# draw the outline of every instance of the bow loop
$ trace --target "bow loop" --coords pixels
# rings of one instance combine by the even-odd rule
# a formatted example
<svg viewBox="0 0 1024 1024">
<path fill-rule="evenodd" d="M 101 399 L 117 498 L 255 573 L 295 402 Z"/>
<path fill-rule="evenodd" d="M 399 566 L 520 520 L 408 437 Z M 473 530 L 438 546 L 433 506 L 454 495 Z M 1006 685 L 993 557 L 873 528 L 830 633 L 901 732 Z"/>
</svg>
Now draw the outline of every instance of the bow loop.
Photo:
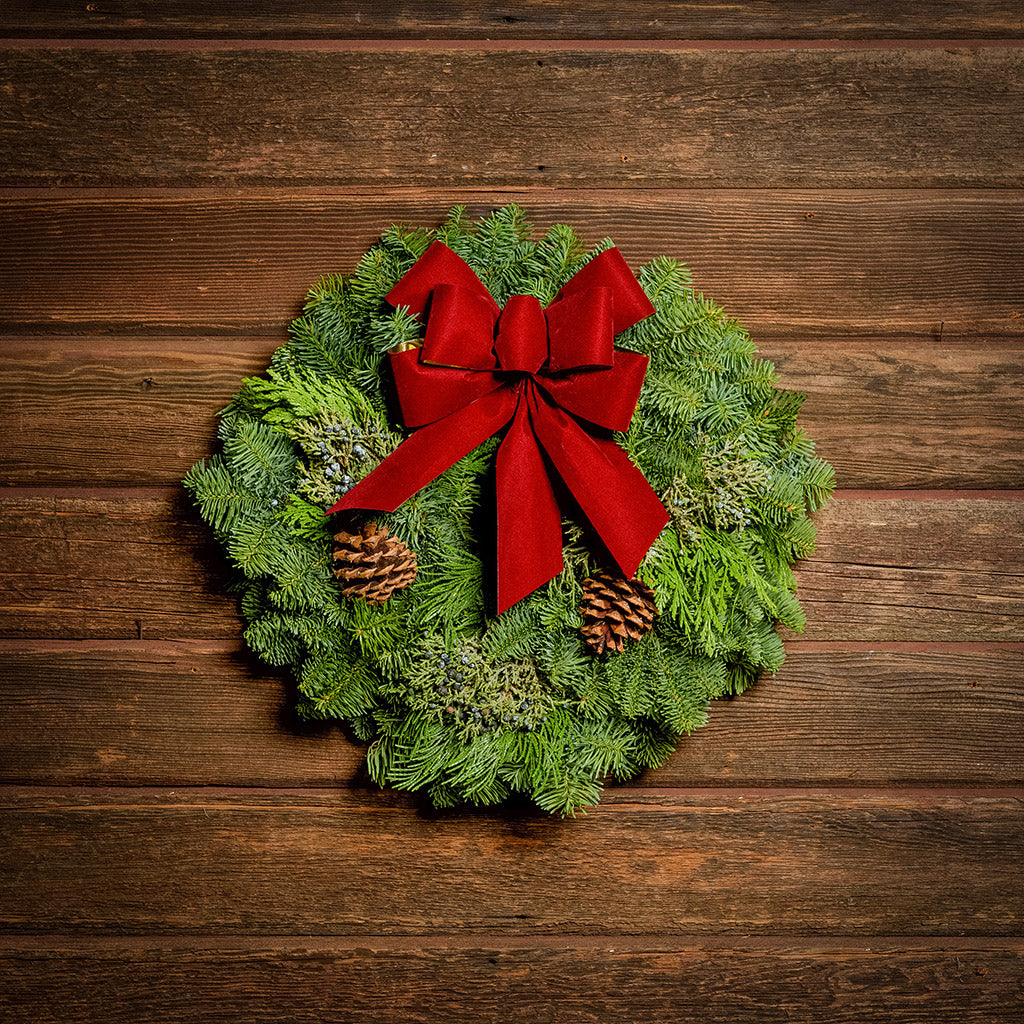
<svg viewBox="0 0 1024 1024">
<path fill-rule="evenodd" d="M 423 348 L 391 354 L 391 362 L 405 426 L 418 429 L 328 512 L 359 508 L 392 511 L 488 437 L 506 431 L 497 455 L 498 542 L 498 609 L 500 613 L 558 574 L 563 567 L 559 509 L 550 474 L 552 470 L 561 478 L 625 575 L 632 576 L 669 516 L 638 469 L 612 440 L 588 432 L 587 424 L 623 432 L 628 429 L 648 364 L 645 355 L 614 349 L 614 335 L 655 311 L 617 249 L 603 251 L 568 282 L 546 311 L 532 295 L 512 295 L 502 311 L 467 263 L 440 242 L 434 242 L 388 295 L 388 301 L 428 318 Z"/>
<path fill-rule="evenodd" d="M 496 305 L 489 295 L 485 298 L 475 290 L 442 281 L 433 291 L 424 342 L 419 356 L 421 362 L 439 366 L 460 367 L 464 369 L 489 370 L 494 368 L 495 360 L 493 345 L 494 326 L 497 319 Z"/>
<path fill-rule="evenodd" d="M 408 350 L 391 355 L 391 367 L 404 425 L 409 428 L 421 427 L 441 419 L 490 392 L 501 388 L 505 382 L 488 373 L 476 372 L 455 367 L 425 365 L 419 361 L 419 350 Z"/>
<path fill-rule="evenodd" d="M 570 375 L 563 377 L 544 377 L 538 382 L 557 404 L 573 415 L 609 430 L 624 432 L 628 429 L 640 392 L 648 363 L 647 356 L 616 349 L 612 368 Z"/>
<path fill-rule="evenodd" d="M 612 332 L 615 336 L 641 320 L 653 314 L 655 309 L 617 248 L 612 248 L 602 252 L 588 263 L 565 284 L 556 297 L 556 301 L 570 295 L 598 287 L 608 287 L 614 296 Z"/>
<path fill-rule="evenodd" d="M 395 307 L 406 306 L 412 314 L 421 315 L 428 309 L 432 295 L 438 286 L 444 284 L 457 286 L 475 295 L 491 307 L 496 321 L 500 309 L 490 293 L 467 263 L 452 250 L 439 241 L 435 241 L 388 293 L 385 300 Z"/>
<path fill-rule="evenodd" d="M 552 374 L 581 369 L 612 367 L 613 362 L 614 340 L 613 294 L 610 288 L 602 286 L 570 293 L 552 303 L 546 311 L 550 353 L 547 369 Z"/>
</svg>

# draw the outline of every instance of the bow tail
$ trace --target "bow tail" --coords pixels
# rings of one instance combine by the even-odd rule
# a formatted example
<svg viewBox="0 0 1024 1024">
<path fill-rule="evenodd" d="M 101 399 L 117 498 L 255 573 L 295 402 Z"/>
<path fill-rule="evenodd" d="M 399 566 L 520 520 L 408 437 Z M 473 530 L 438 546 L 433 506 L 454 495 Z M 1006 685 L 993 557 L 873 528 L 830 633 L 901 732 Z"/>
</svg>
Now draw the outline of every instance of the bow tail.
<svg viewBox="0 0 1024 1024">
<path fill-rule="evenodd" d="M 561 516 L 544 459 L 531 425 L 527 402 L 521 398 L 512 423 L 498 451 L 496 463 L 497 491 L 497 610 L 499 614 L 560 573 L 563 567 Z"/>
<path fill-rule="evenodd" d="M 542 402 L 531 388 L 530 409 L 533 430 L 549 457 L 626 578 L 634 576 L 644 556 L 669 520 L 669 515 L 643 475 L 619 446 L 612 441 L 594 438 L 558 407 Z"/>
<path fill-rule="evenodd" d="M 328 510 L 328 514 L 353 509 L 392 511 L 503 427 L 515 413 L 515 396 L 506 388 L 487 394 L 437 421 L 417 430 L 369 474 Z"/>
</svg>

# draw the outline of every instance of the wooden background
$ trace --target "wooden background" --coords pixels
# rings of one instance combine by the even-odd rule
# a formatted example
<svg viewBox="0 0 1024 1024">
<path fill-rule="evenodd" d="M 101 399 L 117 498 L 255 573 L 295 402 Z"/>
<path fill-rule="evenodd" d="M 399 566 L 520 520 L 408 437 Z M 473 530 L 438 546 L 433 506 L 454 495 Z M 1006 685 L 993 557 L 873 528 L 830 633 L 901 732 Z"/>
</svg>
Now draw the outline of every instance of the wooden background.
<svg viewBox="0 0 1024 1024">
<path fill-rule="evenodd" d="M 1019 1022 L 1024 1011 L 1021 873 L 1024 679 L 1022 348 L 1024 344 L 1024 5 L 1018 2 L 537 2 L 533 3 L 53 2 L 8 1 L 0 78 L 0 504 L 0 803 L 0 1006 L 9 1021 L 398 1022 Z M 366 782 L 362 750 L 335 729 L 302 727 L 291 718 L 291 685 L 246 657 L 219 560 L 178 485 L 188 465 L 211 450 L 215 415 L 244 374 L 262 370 L 313 279 L 345 271 L 391 220 L 434 225 L 456 201 L 478 214 L 512 199 L 528 205 L 538 225 L 569 219 L 592 241 L 611 233 L 634 266 L 662 252 L 687 260 L 698 285 L 746 323 L 788 386 L 809 392 L 804 423 L 838 471 L 840 493 L 819 519 L 820 549 L 798 572 L 809 624 L 780 673 L 714 714 L 664 768 L 611 791 L 588 816 L 561 823 L 525 809 L 437 814 Z"/>
</svg>

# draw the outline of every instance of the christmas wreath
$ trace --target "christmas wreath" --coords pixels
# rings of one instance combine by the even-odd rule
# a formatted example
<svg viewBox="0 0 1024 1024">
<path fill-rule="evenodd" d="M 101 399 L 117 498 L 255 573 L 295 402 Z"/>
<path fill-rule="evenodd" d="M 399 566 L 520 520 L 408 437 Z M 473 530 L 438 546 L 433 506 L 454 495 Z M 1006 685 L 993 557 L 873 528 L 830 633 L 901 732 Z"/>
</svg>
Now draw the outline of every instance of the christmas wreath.
<svg viewBox="0 0 1024 1024">
<path fill-rule="evenodd" d="M 777 389 L 774 366 L 758 358 L 746 331 L 690 286 L 687 270 L 673 259 L 657 258 L 634 275 L 608 239 L 589 251 L 569 226 L 557 224 L 538 240 L 521 209 L 510 205 L 472 224 L 457 207 L 437 231 L 394 226 L 364 255 L 352 277 L 323 277 L 264 375 L 245 380 L 219 421 L 223 451 L 193 467 L 184 481 L 226 552 L 241 599 L 247 645 L 265 662 L 293 670 L 303 717 L 342 720 L 368 746 L 368 771 L 377 784 L 427 792 L 434 805 L 489 804 L 523 793 L 547 811 L 566 814 L 598 800 L 605 777 L 626 778 L 665 761 L 679 736 L 705 724 L 711 699 L 741 693 L 762 671 L 775 672 L 785 656 L 776 621 L 798 631 L 804 625 L 790 565 L 814 547 L 812 513 L 832 492 L 833 472 L 794 423 L 804 396 Z"/>
</svg>

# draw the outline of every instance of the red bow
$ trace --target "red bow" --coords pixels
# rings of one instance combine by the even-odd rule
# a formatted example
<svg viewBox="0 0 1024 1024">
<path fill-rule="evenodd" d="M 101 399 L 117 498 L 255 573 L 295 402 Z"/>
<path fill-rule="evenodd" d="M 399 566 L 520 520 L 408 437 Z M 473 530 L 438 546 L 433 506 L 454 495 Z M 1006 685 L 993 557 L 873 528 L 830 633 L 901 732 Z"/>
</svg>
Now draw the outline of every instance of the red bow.
<svg viewBox="0 0 1024 1024">
<path fill-rule="evenodd" d="M 371 509 L 392 511 L 461 458 L 511 422 L 497 454 L 497 608 L 500 613 L 558 574 L 563 569 L 561 515 L 549 475 L 548 461 L 562 479 L 621 570 L 630 578 L 669 517 L 647 480 L 612 439 L 593 435 L 585 426 L 627 431 L 649 362 L 644 355 L 613 348 L 613 336 L 655 311 L 617 249 L 603 251 L 568 282 L 545 311 L 534 296 L 512 295 L 502 311 L 467 263 L 443 244 L 435 241 L 387 296 L 387 301 L 421 315 L 430 307 L 423 347 L 390 355 L 405 426 L 420 428 L 328 511 Z"/>
</svg>

